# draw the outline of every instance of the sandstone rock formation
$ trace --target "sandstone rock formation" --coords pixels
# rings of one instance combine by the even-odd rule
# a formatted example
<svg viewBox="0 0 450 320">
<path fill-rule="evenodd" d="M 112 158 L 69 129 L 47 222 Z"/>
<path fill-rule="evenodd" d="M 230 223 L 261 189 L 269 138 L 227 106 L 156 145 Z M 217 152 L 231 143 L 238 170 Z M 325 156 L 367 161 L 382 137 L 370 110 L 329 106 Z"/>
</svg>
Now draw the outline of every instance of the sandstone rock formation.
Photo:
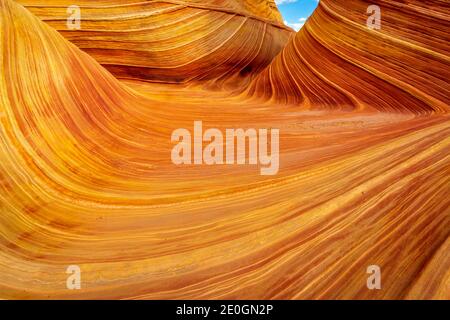
<svg viewBox="0 0 450 320">
<path fill-rule="evenodd" d="M 65 1 L 0 0 L 0 298 L 81 299 L 426 299 L 449 299 L 450 153 L 448 1 L 370 1 L 382 6 L 382 30 L 365 30 L 366 1 L 324 0 L 297 36 L 284 26 L 272 1 L 126 1 L 79 1 L 88 19 L 82 18 L 82 30 L 64 31 Z M 171 133 L 178 128 L 190 128 L 197 119 L 209 128 L 280 128 L 280 170 L 277 176 L 261 176 L 256 166 L 194 165 L 178 166 L 171 163 Z M 366 284 L 370 264 L 382 268 L 382 290 L 369 290 Z M 81 267 L 81 290 L 68 290 L 66 269 L 71 265 Z"/>
<path fill-rule="evenodd" d="M 210 80 L 218 82 L 215 87 L 227 86 L 233 88 L 241 82 L 249 82 L 251 75 L 260 71 L 279 53 L 294 32 L 283 24 L 280 14 L 273 0 L 244 1 L 198 0 L 142 1 L 124 0 L 108 1 L 77 1 L 82 19 L 82 28 L 78 30 L 70 30 L 67 26 L 67 8 L 74 3 L 70 0 L 54 0 L 48 1 L 24 0 L 19 2 L 44 21 L 59 31 L 69 40 L 93 57 L 115 75 L 120 78 L 137 79 L 155 82 L 174 83 L 189 83 Z"/>
</svg>

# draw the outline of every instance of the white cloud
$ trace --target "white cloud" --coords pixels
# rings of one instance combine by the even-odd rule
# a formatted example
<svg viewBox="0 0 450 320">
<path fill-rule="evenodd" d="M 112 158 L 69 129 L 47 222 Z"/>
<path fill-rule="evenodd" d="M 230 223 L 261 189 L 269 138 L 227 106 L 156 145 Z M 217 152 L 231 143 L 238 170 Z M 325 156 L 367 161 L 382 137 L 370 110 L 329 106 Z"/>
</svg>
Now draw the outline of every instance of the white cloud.
<svg viewBox="0 0 450 320">
<path fill-rule="evenodd" d="M 281 5 L 284 4 L 297 2 L 299 0 L 275 0 L 275 2 L 277 5 Z M 314 0 L 317 2 L 319 2 L 319 0 Z"/>
<path fill-rule="evenodd" d="M 298 1 L 296 0 L 275 0 L 275 3 L 278 5 L 280 5 L 288 3 L 293 3 Z"/>
<path fill-rule="evenodd" d="M 292 22 L 284 21 L 286 25 L 290 27 L 296 31 L 298 31 L 302 28 L 305 23 L 307 19 L 306 17 L 303 17 L 298 19 L 298 22 Z"/>
</svg>

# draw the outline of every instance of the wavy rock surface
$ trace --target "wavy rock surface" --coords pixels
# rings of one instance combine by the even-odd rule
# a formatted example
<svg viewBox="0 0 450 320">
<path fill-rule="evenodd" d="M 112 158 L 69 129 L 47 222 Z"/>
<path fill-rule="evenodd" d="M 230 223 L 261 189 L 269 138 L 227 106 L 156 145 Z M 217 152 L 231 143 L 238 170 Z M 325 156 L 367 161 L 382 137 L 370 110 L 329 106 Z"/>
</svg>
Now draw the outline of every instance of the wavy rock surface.
<svg viewBox="0 0 450 320">
<path fill-rule="evenodd" d="M 448 32 L 450 26 L 449 1 L 420 1 L 411 0 L 402 2 L 386 1 L 332 0 L 334 1 L 321 1 L 317 9 L 307 23 L 271 65 L 255 80 L 250 89 L 251 94 L 282 103 L 301 104 L 307 108 L 338 108 L 347 110 L 373 108 L 380 111 L 393 112 L 412 112 L 417 113 L 448 112 L 450 101 L 450 86 L 448 80 L 450 76 L 450 36 Z M 381 30 L 370 30 L 366 25 L 368 4 L 378 5 L 381 9 Z"/>
<path fill-rule="evenodd" d="M 56 0 L 46 1 L 24 0 L 19 2 L 23 4 L 33 13 L 59 31 L 68 39 L 93 57 L 115 75 L 121 78 L 170 83 L 190 83 L 210 80 L 210 87 L 223 87 L 234 88 L 242 82 L 247 83 L 253 73 L 258 73 L 269 64 L 285 45 L 294 32 L 283 24 L 279 11 L 272 0 L 245 1 L 201 0 L 179 1 L 175 0 L 155 1 L 78 1 L 82 23 L 81 30 L 68 30 L 67 21 L 67 7 L 74 5 L 72 0 Z"/>
<path fill-rule="evenodd" d="M 420 32 L 401 24 L 396 32 L 363 33 L 361 28 L 345 20 L 348 1 L 323 1 L 304 29 L 267 68 L 241 81 L 237 96 L 226 90 L 209 91 L 203 86 L 184 87 L 135 81 L 119 81 L 92 52 L 82 51 L 51 27 L 12 0 L 0 1 L 0 298 L 13 299 L 21 298 L 226 299 L 372 299 L 433 298 L 448 299 L 450 209 L 450 118 L 448 114 L 448 85 L 438 80 L 447 74 L 448 49 L 441 26 L 427 27 L 429 21 L 447 22 L 444 1 L 428 1 L 427 9 L 414 1 L 385 15 L 387 29 L 391 18 L 407 24 L 404 14 L 416 8 L 415 25 L 422 26 Z M 201 120 L 207 128 L 280 128 L 280 170 L 277 176 L 263 177 L 256 166 L 174 166 L 170 160 L 170 135 L 176 128 L 192 128 L 194 120 Z M 405 44 L 405 51 L 394 50 L 381 61 L 377 54 L 363 60 L 361 51 L 366 44 L 382 50 L 392 42 Z M 382 290 L 369 290 L 366 285 L 368 265 L 379 265 L 382 271 Z M 81 269 L 82 290 L 67 290 L 67 266 L 78 265 Z M 254 13 L 276 22 L 278 17 L 254 9 Z M 352 27 L 355 39 L 341 42 L 335 31 L 348 38 Z M 248 0 L 241 8 L 261 8 Z M 363 11 L 363 1 L 351 2 Z M 243 85 L 256 77 L 248 88 Z"/>
</svg>

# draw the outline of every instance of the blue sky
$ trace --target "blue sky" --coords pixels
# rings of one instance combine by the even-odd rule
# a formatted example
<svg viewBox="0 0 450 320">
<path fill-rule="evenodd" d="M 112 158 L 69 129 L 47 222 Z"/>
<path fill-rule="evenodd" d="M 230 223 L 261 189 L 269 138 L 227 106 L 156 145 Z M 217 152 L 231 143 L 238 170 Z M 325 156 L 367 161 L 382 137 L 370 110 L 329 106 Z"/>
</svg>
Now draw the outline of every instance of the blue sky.
<svg viewBox="0 0 450 320">
<path fill-rule="evenodd" d="M 320 0 L 275 0 L 276 3 L 284 19 L 286 24 L 298 31 L 303 25 L 308 17 L 310 16 L 317 6 Z"/>
</svg>

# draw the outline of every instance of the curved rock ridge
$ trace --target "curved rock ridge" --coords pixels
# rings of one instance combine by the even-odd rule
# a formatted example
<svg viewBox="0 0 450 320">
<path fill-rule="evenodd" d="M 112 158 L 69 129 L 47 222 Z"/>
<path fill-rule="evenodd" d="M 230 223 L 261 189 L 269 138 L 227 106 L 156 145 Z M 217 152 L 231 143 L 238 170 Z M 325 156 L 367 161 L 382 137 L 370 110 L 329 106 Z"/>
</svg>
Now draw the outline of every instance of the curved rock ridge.
<svg viewBox="0 0 450 320">
<path fill-rule="evenodd" d="M 299 59 L 294 68 L 268 68 L 278 95 L 263 94 L 267 89 L 262 85 L 253 91 L 255 99 L 221 90 L 208 90 L 201 86 L 174 86 L 163 83 L 119 80 L 91 56 L 81 50 L 22 6 L 11 0 L 0 0 L 0 299 L 425 299 L 449 299 L 450 172 L 450 115 L 442 113 L 441 98 L 429 83 L 403 77 L 417 92 L 393 94 L 391 90 L 402 87 L 387 81 L 383 92 L 379 90 L 381 77 L 367 76 L 358 67 L 345 74 L 352 88 L 353 98 L 334 82 L 333 71 L 344 62 L 329 54 L 321 64 L 314 60 L 316 72 L 305 73 Z M 229 128 L 280 128 L 279 173 L 273 176 L 260 176 L 258 166 L 238 165 L 176 165 L 170 160 L 172 131 L 181 128 L 192 129 L 194 121 L 202 120 L 204 128 L 216 128 L 223 132 Z M 378 266 L 381 271 L 381 290 L 370 290 L 367 286 L 369 266 Z M 68 290 L 69 266 L 78 266 L 81 272 L 81 290 Z M 360 97 L 364 91 L 373 96 L 372 89 L 388 102 L 380 109 Z M 436 4 L 427 11 L 416 4 L 416 9 L 433 16 L 443 16 L 442 2 L 429 2 Z M 294 88 L 289 77 L 283 82 L 276 72 L 284 71 L 301 82 Z M 305 107 L 326 106 L 323 110 L 302 110 L 302 104 L 291 97 L 302 100 Z M 433 109 L 431 100 L 416 93 L 424 92 L 437 101 Z M 388 65 L 377 69 L 387 73 L 396 70 Z M 300 89 L 307 85 L 311 93 L 298 95 Z M 293 52 L 288 47 L 277 61 Z M 430 56 L 441 64 L 438 53 Z M 419 42 L 420 34 L 409 35 Z M 396 61 L 388 54 L 386 61 Z M 265 74 L 257 82 L 263 84 Z"/>
<path fill-rule="evenodd" d="M 125 9 L 139 5 L 144 5 L 152 3 L 164 3 L 203 8 L 221 11 L 228 11 L 235 14 L 254 16 L 256 18 L 260 18 L 275 22 L 283 23 L 283 20 L 274 0 L 183 0 L 146 0 L 142 1 L 134 0 L 82 0 L 76 2 L 76 5 L 82 8 L 97 9 L 105 9 L 114 8 L 118 9 L 115 13 L 123 13 Z M 74 5 L 73 1 L 67 0 L 52 0 L 48 1 L 36 0 L 19 0 L 17 1 L 32 10 L 45 9 L 38 12 L 47 18 L 46 12 L 51 17 L 56 13 L 51 10 L 61 8 L 65 9 L 70 6 Z M 65 16 L 65 12 L 57 11 L 63 13 L 62 16 Z"/>
<path fill-rule="evenodd" d="M 306 108 L 375 109 L 388 112 L 412 112 L 421 114 L 435 112 L 448 112 L 450 101 L 450 37 L 449 33 L 450 21 L 448 1 L 425 1 L 414 0 L 401 2 L 377 0 L 368 2 L 356 0 L 321 0 L 317 9 L 297 35 L 267 69 L 254 81 L 249 90 L 249 94 L 282 103 L 302 104 Z M 381 10 L 381 29 L 368 29 L 367 24 L 367 9 L 369 5 L 378 5 Z"/>
<path fill-rule="evenodd" d="M 273 0 L 249 0 L 243 1 L 201 0 L 180 1 L 176 0 L 152 1 L 77 1 L 81 15 L 81 30 L 68 30 L 67 21 L 67 8 L 74 3 L 69 0 L 56 0 L 46 1 L 24 0 L 19 2 L 26 6 L 31 12 L 56 29 L 69 40 L 93 57 L 115 75 L 121 78 L 170 83 L 190 83 L 210 80 L 214 80 L 210 87 L 224 87 L 235 88 L 240 85 L 246 85 L 253 74 L 258 73 L 271 62 L 286 44 L 293 31 L 285 26 Z"/>
</svg>

